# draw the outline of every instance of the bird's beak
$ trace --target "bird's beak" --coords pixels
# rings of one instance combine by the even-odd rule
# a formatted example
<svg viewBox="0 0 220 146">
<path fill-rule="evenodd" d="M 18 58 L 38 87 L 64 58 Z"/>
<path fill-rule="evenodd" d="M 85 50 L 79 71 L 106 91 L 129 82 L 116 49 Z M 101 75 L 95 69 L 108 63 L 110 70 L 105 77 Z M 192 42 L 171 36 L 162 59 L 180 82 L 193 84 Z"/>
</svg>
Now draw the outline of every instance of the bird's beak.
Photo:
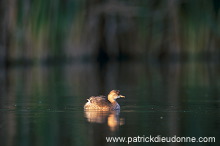
<svg viewBox="0 0 220 146">
<path fill-rule="evenodd" d="M 118 96 L 121 98 L 125 98 L 125 96 L 121 95 Z"/>
</svg>

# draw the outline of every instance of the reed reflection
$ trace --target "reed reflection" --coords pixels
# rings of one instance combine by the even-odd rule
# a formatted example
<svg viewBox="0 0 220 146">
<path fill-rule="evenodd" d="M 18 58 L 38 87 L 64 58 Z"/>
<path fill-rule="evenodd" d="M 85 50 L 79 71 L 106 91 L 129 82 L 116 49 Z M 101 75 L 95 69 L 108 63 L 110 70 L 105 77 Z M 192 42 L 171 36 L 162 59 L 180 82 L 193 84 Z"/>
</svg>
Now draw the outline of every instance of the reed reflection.
<svg viewBox="0 0 220 146">
<path fill-rule="evenodd" d="M 87 118 L 87 121 L 91 123 L 97 123 L 102 124 L 106 123 L 110 129 L 111 131 L 115 131 L 120 127 L 118 126 L 124 125 L 125 121 L 124 122 L 124 118 L 120 118 L 120 110 L 110 111 L 97 111 L 85 110 L 84 113 L 85 118 Z"/>
</svg>

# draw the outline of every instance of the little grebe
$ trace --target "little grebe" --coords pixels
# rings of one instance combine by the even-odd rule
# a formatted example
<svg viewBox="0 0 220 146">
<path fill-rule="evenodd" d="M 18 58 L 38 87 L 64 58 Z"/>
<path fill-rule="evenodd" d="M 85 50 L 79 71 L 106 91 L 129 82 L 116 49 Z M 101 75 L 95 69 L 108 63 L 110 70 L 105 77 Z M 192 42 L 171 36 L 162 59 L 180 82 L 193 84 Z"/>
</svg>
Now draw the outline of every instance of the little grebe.
<svg viewBox="0 0 220 146">
<path fill-rule="evenodd" d="M 116 110 L 120 110 L 120 106 L 119 105 L 116 101 L 117 98 L 125 98 L 125 96 L 119 95 L 120 91 L 118 90 L 112 90 L 108 95 L 108 99 L 105 98 L 105 96 L 93 96 L 88 99 L 87 98 L 88 102 L 84 105 L 84 109 L 87 110 L 99 110 L 103 111 Z"/>
</svg>

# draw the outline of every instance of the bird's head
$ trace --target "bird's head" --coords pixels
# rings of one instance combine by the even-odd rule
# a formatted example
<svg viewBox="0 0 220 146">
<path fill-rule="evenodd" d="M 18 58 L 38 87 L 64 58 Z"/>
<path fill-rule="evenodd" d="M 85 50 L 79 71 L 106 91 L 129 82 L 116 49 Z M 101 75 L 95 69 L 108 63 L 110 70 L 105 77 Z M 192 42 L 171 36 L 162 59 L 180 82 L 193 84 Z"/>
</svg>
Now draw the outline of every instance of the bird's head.
<svg viewBox="0 0 220 146">
<path fill-rule="evenodd" d="M 125 98 L 125 96 L 121 95 L 120 96 L 120 91 L 118 90 L 112 90 L 108 95 L 108 99 L 111 99 L 116 100 L 118 98 Z"/>
</svg>

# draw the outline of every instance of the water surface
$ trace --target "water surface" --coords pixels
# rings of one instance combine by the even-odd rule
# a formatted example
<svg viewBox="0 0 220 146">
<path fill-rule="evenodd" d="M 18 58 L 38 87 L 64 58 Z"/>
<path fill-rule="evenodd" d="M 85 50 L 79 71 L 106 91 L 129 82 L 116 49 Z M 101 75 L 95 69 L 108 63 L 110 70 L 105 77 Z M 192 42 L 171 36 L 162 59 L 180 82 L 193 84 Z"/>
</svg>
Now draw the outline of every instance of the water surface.
<svg viewBox="0 0 220 146">
<path fill-rule="evenodd" d="M 220 132 L 220 79 L 219 75 L 220 71 L 217 63 L 204 63 L 198 62 L 171 64 L 160 64 L 154 63 L 148 64 L 137 62 L 131 62 L 113 63 L 115 62 L 104 65 L 100 65 L 95 63 L 77 63 L 53 66 L 31 66 L 27 67 L 19 66 L 12 67 L 7 70 L 3 70 L 1 74 L 0 113 L 0 140 L 3 145 L 8 146 L 43 145 L 48 146 L 63 145 L 61 146 L 82 145 L 94 146 L 101 145 L 127 145 L 127 143 L 106 143 L 106 136 L 114 136 L 129 137 L 146 136 L 153 135 L 169 136 L 216 137 L 216 143 L 132 143 L 132 145 L 220 145 Z M 111 89 L 119 89 L 122 95 L 126 95 L 126 99 L 117 99 L 121 107 L 121 111 L 107 112 L 84 112 L 83 106 L 89 96 L 102 94 L 106 95 Z"/>
</svg>

